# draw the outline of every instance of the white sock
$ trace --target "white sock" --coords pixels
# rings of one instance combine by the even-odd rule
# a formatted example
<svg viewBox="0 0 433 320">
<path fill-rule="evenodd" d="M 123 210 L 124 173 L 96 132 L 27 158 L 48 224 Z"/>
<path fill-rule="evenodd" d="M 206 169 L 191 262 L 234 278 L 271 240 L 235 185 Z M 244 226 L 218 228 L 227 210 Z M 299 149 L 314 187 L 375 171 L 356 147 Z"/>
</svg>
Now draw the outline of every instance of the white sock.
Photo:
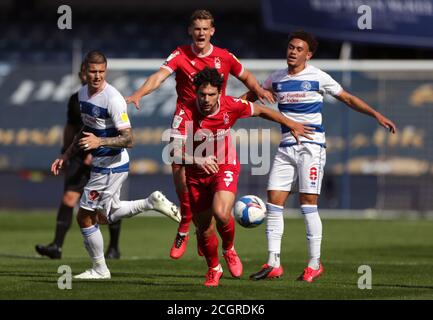
<svg viewBox="0 0 433 320">
<path fill-rule="evenodd" d="M 213 268 L 212 269 L 216 271 L 222 271 L 222 267 L 220 263 L 219 265 Z"/>
<path fill-rule="evenodd" d="M 120 207 L 115 209 L 111 208 L 108 219 L 110 223 L 114 223 L 118 221 L 123 218 L 132 217 L 142 212 L 153 208 L 149 202 L 147 197 L 146 199 L 137 200 L 133 201 L 120 201 Z"/>
<path fill-rule="evenodd" d="M 84 245 L 90 256 L 92 260 L 93 264 L 93 268 L 100 273 L 104 273 L 108 271 L 107 266 L 105 262 L 104 251 L 103 237 L 98 224 L 93 225 L 93 226 L 85 228 L 81 228 L 81 232 L 83 236 L 84 240 Z"/>
<path fill-rule="evenodd" d="M 307 243 L 309 259 L 308 266 L 316 270 L 320 267 L 320 261 L 322 233 L 322 225 L 320 217 L 318 212 L 317 205 L 301 205 L 301 211 L 304 217 L 306 227 Z"/>
<path fill-rule="evenodd" d="M 283 212 L 284 207 L 276 205 L 269 203 L 266 204 L 267 209 L 266 218 L 266 233 L 268 244 L 268 248 L 269 256 L 267 264 L 276 268 L 280 267 L 280 262 L 281 242 L 284 229 L 284 225 Z"/>
</svg>

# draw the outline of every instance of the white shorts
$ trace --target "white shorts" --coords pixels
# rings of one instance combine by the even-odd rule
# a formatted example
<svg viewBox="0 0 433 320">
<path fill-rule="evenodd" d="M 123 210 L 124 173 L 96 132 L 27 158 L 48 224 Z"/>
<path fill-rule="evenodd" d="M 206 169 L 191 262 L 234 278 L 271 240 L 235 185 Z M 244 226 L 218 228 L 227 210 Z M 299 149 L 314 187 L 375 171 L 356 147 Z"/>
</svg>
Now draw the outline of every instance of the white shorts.
<svg viewBox="0 0 433 320">
<path fill-rule="evenodd" d="M 120 194 L 122 185 L 128 176 L 128 172 L 111 173 L 105 174 L 101 173 L 91 172 L 90 178 L 84 189 L 80 202 L 80 207 L 90 211 L 97 211 L 107 216 L 112 208 L 118 208 L 120 205 Z"/>
<path fill-rule="evenodd" d="M 286 147 L 279 147 L 274 160 L 271 172 L 269 177 L 267 190 L 278 190 L 314 194 L 320 194 L 321 186 L 326 158 L 326 152 L 324 147 L 320 145 L 311 143 L 305 143 Z"/>
</svg>

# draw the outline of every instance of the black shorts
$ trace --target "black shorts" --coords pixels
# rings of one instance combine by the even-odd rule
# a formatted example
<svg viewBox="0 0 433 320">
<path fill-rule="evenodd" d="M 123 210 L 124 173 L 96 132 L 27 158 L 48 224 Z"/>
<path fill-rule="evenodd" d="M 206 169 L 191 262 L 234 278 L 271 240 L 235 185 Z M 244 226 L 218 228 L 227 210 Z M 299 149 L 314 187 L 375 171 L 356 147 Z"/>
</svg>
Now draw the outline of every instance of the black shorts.
<svg viewBox="0 0 433 320">
<path fill-rule="evenodd" d="M 91 167 L 83 163 L 82 159 L 78 157 L 75 157 L 70 160 L 67 163 L 65 171 L 64 192 L 69 191 L 73 191 L 77 192 L 81 194 L 90 177 L 90 171 Z"/>
</svg>

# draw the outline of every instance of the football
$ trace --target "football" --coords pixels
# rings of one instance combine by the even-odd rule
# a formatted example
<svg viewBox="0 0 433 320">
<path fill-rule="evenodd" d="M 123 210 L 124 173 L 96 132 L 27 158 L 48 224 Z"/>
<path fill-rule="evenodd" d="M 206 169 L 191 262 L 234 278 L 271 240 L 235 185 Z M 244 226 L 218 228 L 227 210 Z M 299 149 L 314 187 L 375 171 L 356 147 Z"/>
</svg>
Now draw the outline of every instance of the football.
<svg viewBox="0 0 433 320">
<path fill-rule="evenodd" d="M 242 226 L 246 228 L 253 228 L 259 226 L 264 221 L 266 212 L 266 206 L 264 202 L 258 197 L 254 195 L 245 195 L 238 200 L 235 204 L 234 209 L 234 216 L 236 221 Z"/>
</svg>

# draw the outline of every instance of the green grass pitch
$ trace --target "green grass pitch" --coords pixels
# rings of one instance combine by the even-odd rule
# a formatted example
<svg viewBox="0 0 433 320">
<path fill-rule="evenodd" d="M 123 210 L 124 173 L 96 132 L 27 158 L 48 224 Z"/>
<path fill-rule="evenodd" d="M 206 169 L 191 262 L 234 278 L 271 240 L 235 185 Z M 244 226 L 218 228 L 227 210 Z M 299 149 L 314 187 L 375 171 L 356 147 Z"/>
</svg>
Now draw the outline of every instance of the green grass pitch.
<svg viewBox="0 0 433 320">
<path fill-rule="evenodd" d="M 58 276 L 57 270 L 60 265 L 70 265 L 74 274 L 80 273 L 90 266 L 90 261 L 83 246 L 81 235 L 75 221 L 65 241 L 62 260 L 51 260 L 39 257 L 34 250 L 34 245 L 38 243 L 45 244 L 52 240 L 55 217 L 55 212 L 38 212 L 29 214 L 1 211 L 0 216 L 0 299 L 90 299 L 199 300 L 314 299 L 433 299 L 433 278 L 431 274 L 433 263 L 433 221 L 385 220 L 323 220 L 324 238 L 322 245 L 322 256 L 325 272 L 321 278 L 312 284 L 295 281 L 306 263 L 306 243 L 304 222 L 300 219 L 285 220 L 285 232 L 283 240 L 282 262 L 285 272 L 281 279 L 254 282 L 248 279 L 248 275 L 258 270 L 267 258 L 264 224 L 255 229 L 247 229 L 237 226 L 236 248 L 244 264 L 244 274 L 241 279 L 232 279 L 222 258 L 221 262 L 225 272 L 218 288 L 207 288 L 203 286 L 206 265 L 202 257 L 197 256 L 195 236 L 191 239 L 185 256 L 179 260 L 169 259 L 169 250 L 176 232 L 176 224 L 164 217 L 134 218 L 123 221 L 120 243 L 122 260 L 108 262 L 113 278 L 107 281 L 72 281 L 72 290 L 59 290 L 57 284 Z M 372 270 L 372 290 L 360 290 L 357 285 L 360 275 L 357 268 L 361 265 L 369 265 Z M 102 226 L 105 242 L 109 243 L 107 228 Z"/>
</svg>

